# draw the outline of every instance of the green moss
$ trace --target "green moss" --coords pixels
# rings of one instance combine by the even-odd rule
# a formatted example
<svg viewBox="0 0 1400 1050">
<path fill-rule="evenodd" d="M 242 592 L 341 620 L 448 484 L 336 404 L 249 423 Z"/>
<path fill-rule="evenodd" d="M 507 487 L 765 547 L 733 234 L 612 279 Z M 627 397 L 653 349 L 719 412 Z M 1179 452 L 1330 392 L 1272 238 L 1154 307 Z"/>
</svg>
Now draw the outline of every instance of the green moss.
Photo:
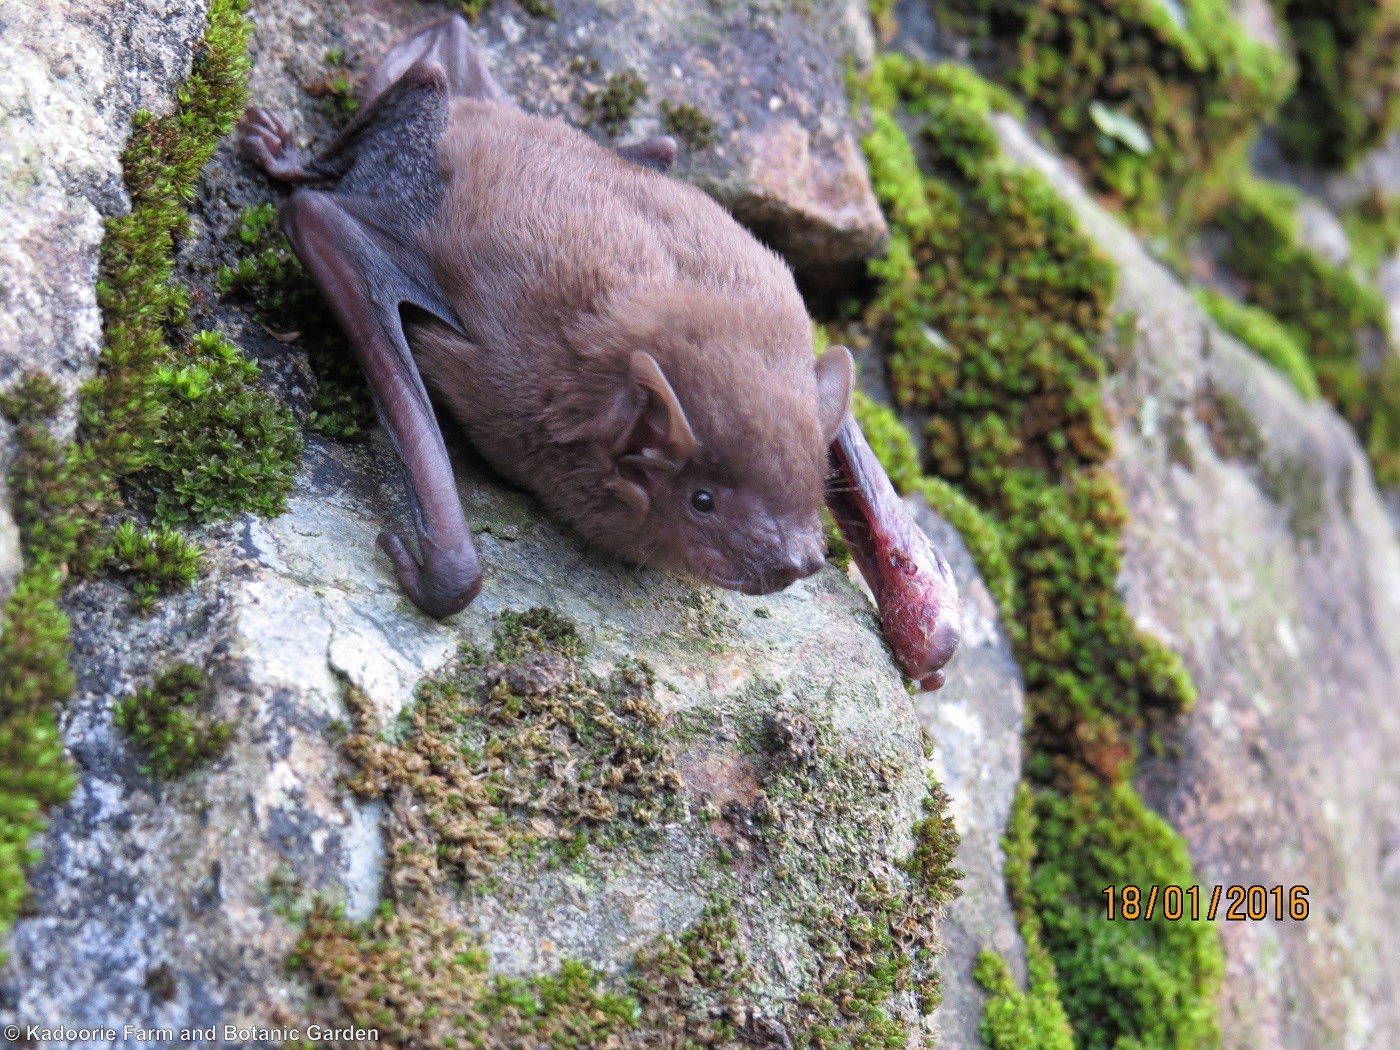
<svg viewBox="0 0 1400 1050">
<path fill-rule="evenodd" d="M 676 818 L 678 781 L 658 732 L 661 716 L 649 698 L 653 684 L 644 666 L 623 667 L 610 681 L 600 681 L 578 670 L 579 640 L 575 626 L 546 609 L 533 609 L 521 614 L 505 612 L 495 640 L 496 663 L 460 663 L 420 688 L 418 698 L 391 741 L 375 736 L 370 711 L 357 704 L 355 730 L 343 745 L 360 770 L 351 787 L 371 798 L 400 788 L 412 790 L 435 837 L 439 862 L 467 883 L 485 876 L 506 853 L 526 854 L 553 865 L 579 862 L 601 836 L 613 846 L 654 835 L 660 820 Z"/>
<path fill-rule="evenodd" d="M 634 1024 L 639 1008 L 631 997 L 604 989 L 602 974 L 578 961 L 564 960 L 556 974 L 520 978 L 488 973 L 488 955 L 478 940 L 448 915 L 445 900 L 433 887 L 426 887 L 419 908 L 384 908 L 366 924 L 349 923 L 338 911 L 320 904 L 311 910 L 292 965 L 307 968 L 312 978 L 334 994 L 345 1014 L 367 1027 L 375 1027 L 386 1044 L 437 1047 L 502 1046 L 588 1047 L 606 1045 L 611 1037 Z"/>
<path fill-rule="evenodd" d="M 154 382 L 165 408 L 162 425 L 147 443 L 145 466 L 131 478 L 132 488 L 153 498 L 153 512 L 157 523 L 206 522 L 248 510 L 269 517 L 284 511 L 302 449 L 301 436 L 286 406 L 254 383 L 260 370 L 234 345 L 216 332 L 198 332 L 187 350 L 157 369 Z"/>
<path fill-rule="evenodd" d="M 187 230 L 185 210 L 201 169 L 244 108 L 249 25 L 244 19 L 245 0 L 213 0 L 203 40 L 169 116 L 138 113 L 122 161 L 132 212 L 108 223 L 100 254 L 97 296 L 104 318 L 104 345 L 97 373 L 80 391 L 78 440 L 60 445 L 44 423 L 61 401 L 53 382 L 29 375 L 7 394 L 3 410 L 15 421 L 18 452 L 9 474 L 25 563 L 0 625 L 0 876 L 0 935 L 7 929 L 24 894 L 24 870 L 34 859 L 26 844 L 42 823 L 43 810 L 66 799 L 74 781 L 56 733 L 54 707 L 73 690 L 68 621 L 58 604 L 68 574 L 90 575 L 106 568 L 134 575 L 140 602 L 190 576 L 198 558 L 193 548 L 157 533 L 106 529 L 120 510 L 122 484 L 192 515 L 232 510 L 245 499 L 270 507 L 286 484 L 290 463 L 261 449 L 257 476 L 227 459 L 229 435 L 244 443 L 249 432 L 266 436 L 279 415 L 272 402 L 249 386 L 251 374 L 220 347 L 211 361 L 201 360 L 213 337 L 183 341 L 189 295 L 173 275 L 175 240 Z M 217 458 L 241 481 L 235 493 L 218 493 L 170 474 L 193 463 Z M 214 384 L 236 407 L 191 410 L 182 402 L 206 384 Z M 182 492 L 198 499 L 196 506 L 181 505 Z M 246 409 L 251 432 L 234 415 Z"/>
<path fill-rule="evenodd" d="M 1055 964 L 1043 942 L 1041 917 L 1032 899 L 1030 883 L 1037 855 L 1035 801 L 1031 786 L 1024 781 L 1018 787 L 1002 843 L 1005 856 L 1006 886 L 1019 922 L 1027 960 L 1028 989 L 1022 994 L 1014 985 L 1003 961 L 987 950 L 981 953 L 974 967 L 974 977 L 991 993 L 984 1012 L 982 1027 L 984 1042 L 993 1050 L 1019 1050 L 1023 1047 L 1071 1048 L 1074 1044 L 1072 1029 L 1063 1007 Z"/>
<path fill-rule="evenodd" d="M 368 923 L 353 923 L 326 903 L 312 907 L 293 963 L 350 1019 L 378 1027 L 390 1043 L 421 1045 L 712 1045 L 762 1038 L 768 1029 L 748 1019 L 770 1016 L 796 1047 L 901 1048 L 909 1044 L 912 1022 L 893 1007 L 918 1001 L 925 1013 L 937 1003 L 935 916 L 955 891 L 951 859 L 957 843 L 942 792 L 932 789 L 910 858 L 892 869 L 885 811 L 905 769 L 885 753 L 851 748 L 826 720 L 773 709 L 782 689 L 761 682 L 714 708 L 691 710 L 693 725 L 669 727 L 652 698 L 653 676 L 641 665 L 623 665 L 605 682 L 579 668 L 582 640 L 572 623 L 545 609 L 503 615 L 495 635 L 493 660 L 473 653 L 423 687 L 392 739 L 374 734 L 367 706 L 352 693 L 357 725 L 345 745 L 358 770 L 352 787 L 387 802 L 393 898 Z M 464 919 L 477 892 L 509 900 L 510 886 L 535 882 L 560 863 L 587 878 L 635 864 L 643 877 L 664 877 L 653 852 L 663 822 L 668 837 L 684 832 L 713 860 L 685 873 L 686 883 L 711 899 L 688 928 L 648 940 L 618 974 L 608 977 L 569 961 L 556 974 L 506 978 L 492 972 L 481 937 Z M 670 740 L 706 755 L 721 725 L 754 771 L 756 792 L 685 813 Z M 806 990 L 795 999 L 766 1001 L 746 940 L 773 927 L 792 953 Z M 814 712 L 822 701 L 811 697 L 800 709 Z"/>
<path fill-rule="evenodd" d="M 222 295 L 249 306 L 265 327 L 281 339 L 303 347 L 316 380 L 307 427 L 315 432 L 344 441 L 364 434 L 374 423 L 375 411 L 367 383 L 328 306 L 277 227 L 277 208 L 271 203 L 244 208 L 233 231 L 241 254 L 235 266 L 221 267 L 217 284 Z"/>
<path fill-rule="evenodd" d="M 1143 807 L 1131 787 L 1135 734 L 1191 705 L 1196 694 L 1178 657 L 1136 630 L 1117 590 L 1125 509 L 1120 488 L 1103 466 L 1111 451 L 1111 431 L 1099 392 L 1106 372 L 1099 350 L 1109 329 L 1115 270 L 1079 230 L 1072 214 L 1040 174 L 1011 166 L 1001 155 L 989 117 L 997 98 L 959 69 L 914 66 L 906 59 L 880 59 L 872 79 L 873 131 L 864 143 L 876 191 L 891 221 L 891 249 L 871 270 L 879 283 L 867 320 L 882 335 L 891 389 L 900 407 L 927 417 L 925 460 L 977 510 L 998 542 L 977 544 L 979 561 L 998 548 L 1006 560 L 992 569 L 1026 683 L 1029 719 L 1023 842 L 1009 851 L 1008 874 L 1031 961 L 1032 987 L 1026 999 L 1009 996 L 1001 981 L 988 1016 L 989 1038 L 1008 1040 L 1027 1026 L 1045 1033 L 1045 1045 L 1067 1045 L 1060 1011 L 1071 1020 L 1077 1045 L 1157 1045 L 1162 1030 L 1180 1035 L 1182 1047 L 1212 1037 L 1220 954 L 1213 930 L 1204 927 L 1177 935 L 1116 930 L 1082 921 L 1065 937 L 1070 923 L 1094 912 L 1107 867 L 1122 881 L 1146 879 L 1141 870 L 1193 882 L 1181 840 Z M 1103 860 L 1096 851 L 1130 842 L 1135 834 L 1159 856 L 1150 865 L 1140 852 Z M 908 474 L 909 453 L 880 442 L 895 477 Z M 931 171 L 922 171 L 901 127 L 916 125 Z"/>
<path fill-rule="evenodd" d="M 320 100 L 325 113 L 334 125 L 346 124 L 359 110 L 359 102 L 356 96 L 354 83 L 350 70 L 343 65 L 344 55 L 339 50 L 328 52 L 325 57 L 326 64 L 330 67 L 329 71 L 306 86 L 307 92 Z"/>
<path fill-rule="evenodd" d="M 1369 454 L 1378 482 L 1392 485 L 1400 480 L 1400 361 L 1388 356 L 1377 373 L 1368 369 L 1360 333 L 1368 327 L 1384 332 L 1386 325 L 1385 305 L 1375 289 L 1362 283 L 1349 269 L 1332 265 L 1298 242 L 1297 194 L 1288 187 L 1245 176 L 1236 179 L 1229 197 L 1211 219 L 1229 240 L 1222 261 L 1246 282 L 1250 301 L 1279 320 L 1306 353 L 1323 393 L 1353 425 Z"/>
<path fill-rule="evenodd" d="M 610 135 L 615 135 L 623 129 L 630 120 L 636 106 L 649 95 L 645 82 L 636 71 L 629 69 L 610 75 L 601 89 L 594 89 L 585 94 L 582 100 L 585 117 L 584 123 L 585 127 L 600 126 Z"/>
<path fill-rule="evenodd" d="M 1287 60 L 1276 51 L 1250 39 L 1234 17 L 1228 0 L 1183 0 L 1184 23 L 1178 25 L 1168 5 L 1155 0 L 935 0 L 935 11 L 956 31 L 986 43 L 993 66 L 1043 113 L 1052 135 L 1106 196 L 1121 203 L 1135 223 L 1154 229 L 1163 226 L 1162 206 L 1192 195 L 1190 184 L 1245 154 L 1260 122 L 1268 120 L 1289 90 L 1292 75 Z"/>
<path fill-rule="evenodd" d="M 1194 1048 L 1219 1043 L 1215 998 L 1224 969 L 1221 951 L 1213 925 L 1204 920 L 1105 921 L 1103 897 L 1094 893 L 1106 886 L 1192 885 L 1197 882 L 1182 839 L 1159 817 L 1147 809 L 1128 783 L 1107 784 L 1086 774 L 1084 782 L 1070 793 L 1036 791 L 1037 845 L 1041 855 L 1074 858 L 1069 865 L 1038 864 L 1030 877 L 1029 899 L 1041 918 L 1044 941 L 1061 974 L 1062 1002 L 1074 1028 L 1078 1045 L 1095 1048 L 1131 1045 Z"/>
<path fill-rule="evenodd" d="M 1386 194 L 1377 189 L 1372 190 L 1342 210 L 1341 218 L 1351 244 L 1356 262 L 1367 275 L 1374 275 L 1380 263 L 1400 251 L 1400 195 Z"/>
<path fill-rule="evenodd" d="M 150 609 L 156 596 L 181 589 L 198 577 L 202 567 L 202 550 L 178 532 L 167 529 L 141 529 L 130 521 L 123 521 L 112 533 L 112 552 L 107 563 L 110 568 L 131 578 L 133 591 L 142 612 Z"/>
<path fill-rule="evenodd" d="M 715 122 L 695 106 L 688 103 L 676 104 L 664 99 L 659 105 L 663 130 L 676 137 L 692 152 L 699 152 L 716 144 L 718 140 L 715 130 Z"/>
<path fill-rule="evenodd" d="M 1202 287 L 1195 290 L 1197 301 L 1223 330 L 1239 339 L 1282 372 L 1305 399 L 1314 400 L 1320 396 L 1317 379 L 1306 354 L 1285 326 L 1264 310 L 1238 302 L 1212 289 Z"/>
<path fill-rule="evenodd" d="M 1277 136 L 1284 150 L 1296 159 L 1324 167 L 1344 167 L 1381 142 L 1400 119 L 1400 9 L 1382 0 L 1276 0 L 1275 7 L 1286 22 L 1298 55 L 1298 85 L 1281 110 Z"/>
<path fill-rule="evenodd" d="M 972 975 L 991 995 L 983 1014 L 981 1029 L 984 1045 L 994 1050 L 1021 1050 L 1032 1047 L 1048 1050 L 1072 1050 L 1074 1045 L 1070 1027 L 1057 997 L 1023 993 L 1016 986 L 1004 960 L 993 952 L 985 949 L 978 955 Z"/>
<path fill-rule="evenodd" d="M 232 724 L 212 719 L 198 710 L 206 703 L 208 684 L 204 672 L 192 664 L 178 663 L 158 674 L 152 685 L 138 690 L 135 695 L 117 704 L 114 710 L 114 722 L 144 752 L 143 772 L 161 779 L 173 779 L 184 775 L 222 753 L 226 749 L 232 733 Z"/>
</svg>

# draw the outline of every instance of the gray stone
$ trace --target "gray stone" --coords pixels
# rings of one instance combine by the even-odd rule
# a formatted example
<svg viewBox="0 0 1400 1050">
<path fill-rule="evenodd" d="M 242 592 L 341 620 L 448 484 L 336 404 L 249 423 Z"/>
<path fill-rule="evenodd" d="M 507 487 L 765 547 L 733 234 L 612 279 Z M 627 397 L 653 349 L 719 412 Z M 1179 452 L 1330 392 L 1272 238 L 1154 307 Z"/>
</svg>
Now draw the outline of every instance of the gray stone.
<svg viewBox="0 0 1400 1050">
<path fill-rule="evenodd" d="M 1025 980 L 1024 948 L 1005 886 L 1002 841 L 1020 775 L 1025 690 L 998 610 L 959 534 L 917 497 L 910 502 L 917 522 L 950 561 L 962 600 L 962 639 L 941 690 L 916 696 L 919 719 L 933 742 L 933 771 L 951 798 L 950 806 L 961 840 L 955 863 L 964 874 L 961 896 L 949 904 L 939 935 L 947 950 L 941 966 L 943 1001 L 933 1017 L 940 1031 L 938 1046 L 950 1050 L 977 1050 L 981 1047 L 980 1022 L 987 995 L 971 976 L 976 957 L 985 948 L 1002 954 L 1019 983 Z"/>
<path fill-rule="evenodd" d="M 485 643 L 500 611 L 548 605 L 582 625 L 592 667 L 601 673 L 630 657 L 652 666 L 665 713 L 740 724 L 753 704 L 822 726 L 814 739 L 895 775 L 882 802 L 886 868 L 911 851 L 926 778 L 917 718 L 861 594 L 831 567 L 780 594 L 756 598 L 692 589 L 679 580 L 601 560 L 542 518 L 533 502 L 467 471 L 460 476 L 488 576 L 482 594 L 468 610 L 446 622 L 428 620 L 406 602 L 373 540 L 386 515 L 400 524 L 408 518 L 382 442 L 356 447 L 312 443 L 289 513 L 271 521 L 249 520 L 205 533 L 224 569 L 147 620 L 132 618 L 120 588 L 102 583 L 80 585 L 71 599 L 81 690 L 64 714 L 63 737 L 81 772 L 78 792 L 52 816 L 32 882 L 37 914 L 16 924 L 0 983 L 0 1021 L 90 1024 L 132 1017 L 154 1025 L 272 1024 L 282 1011 L 303 1012 L 306 990 L 284 970 L 297 930 L 276 909 L 276 881 L 293 873 L 301 893 L 325 892 L 363 917 L 378 903 L 383 863 L 379 806 L 360 802 L 338 785 L 348 769 L 329 728 L 345 718 L 344 684 L 361 689 L 386 727 L 410 700 L 414 684 L 454 656 L 460 642 Z M 659 932 L 683 930 L 704 908 L 706 880 L 695 869 L 710 831 L 678 824 L 650 858 L 569 882 L 543 875 L 534 886 L 480 902 L 479 918 L 495 967 L 508 972 L 546 972 L 569 956 L 612 970 Z M 208 768 L 174 784 L 158 785 L 138 771 L 139 757 L 112 724 L 112 704 L 144 681 L 151 665 L 179 658 L 212 667 L 218 715 L 237 724 L 232 749 Z M 751 757 L 733 733 L 682 739 L 676 763 L 692 806 L 739 801 L 754 789 Z M 745 931 L 759 959 L 766 942 L 800 975 L 785 928 Z M 174 978 L 174 996 L 157 1002 L 146 984 L 160 966 Z M 548 661 L 526 665 L 531 687 L 547 687 Z M 765 994 L 782 1001 L 782 981 Z"/>
<path fill-rule="evenodd" d="M 1306 247 L 1331 264 L 1337 266 L 1345 265 L 1351 259 L 1351 245 L 1346 233 L 1336 215 L 1318 200 L 1310 197 L 1302 197 L 1297 208 L 1298 230 L 1298 239 L 1302 246 Z"/>
<path fill-rule="evenodd" d="M 1118 421 L 1113 468 L 1124 484 L 1129 508 L 1122 587 L 1136 621 L 1183 655 L 1202 696 L 1167 746 L 1180 757 L 1142 763 L 1144 795 L 1184 834 L 1204 885 L 1306 886 L 1311 910 L 1306 921 L 1220 922 L 1226 961 L 1221 1013 L 1226 1047 L 1392 1047 L 1400 1030 L 1400 947 L 1385 933 L 1400 922 L 1395 863 L 1400 792 L 1400 710 L 1395 703 L 1395 668 L 1400 665 L 1400 547 L 1351 428 L 1323 403 L 1306 404 L 1277 372 L 1206 322 L 1189 294 L 1014 121 L 1001 117 L 997 126 L 1008 153 L 1046 173 L 1120 270 L 1118 309 L 1137 315 L 1137 338 L 1128 361 L 1110 382 L 1111 405 Z M 1253 421 L 1246 459 L 1201 423 L 1228 397 Z M 1161 426 L 1143 426 L 1151 402 Z"/>
<path fill-rule="evenodd" d="M 589 118 L 583 100 L 616 73 L 636 72 L 649 93 L 614 133 L 597 126 L 591 131 L 601 140 L 622 145 L 664 132 L 661 103 L 693 105 L 714 124 L 715 144 L 697 151 L 682 145 L 675 173 L 707 190 L 790 261 L 805 284 L 828 285 L 882 250 L 888 231 L 870 185 L 845 89 L 845 60 L 865 68 L 873 58 L 874 41 L 865 5 L 857 0 L 816 0 L 798 5 L 768 0 L 718 3 L 688 0 L 659 5 L 633 0 L 560 0 L 557 21 L 524 17 L 514 5 L 493 4 L 482 14 L 477 35 L 502 86 L 528 110 L 584 124 Z M 368 67 L 408 29 L 440 17 L 407 5 L 358 7 L 336 28 L 325 25 L 321 6 L 310 0 L 259 7 L 252 92 L 257 102 L 289 108 L 302 100 L 294 88 L 325 77 L 325 48 L 336 45 Z"/>
</svg>

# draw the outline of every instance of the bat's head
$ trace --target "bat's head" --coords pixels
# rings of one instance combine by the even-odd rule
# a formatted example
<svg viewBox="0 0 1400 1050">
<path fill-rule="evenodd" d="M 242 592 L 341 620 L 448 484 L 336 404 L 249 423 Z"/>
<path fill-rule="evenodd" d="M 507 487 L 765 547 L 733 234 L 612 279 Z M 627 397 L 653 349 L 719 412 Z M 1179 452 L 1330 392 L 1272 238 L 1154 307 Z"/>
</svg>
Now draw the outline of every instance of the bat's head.
<svg viewBox="0 0 1400 1050">
<path fill-rule="evenodd" d="M 614 473 L 608 488 L 632 514 L 635 530 L 619 534 L 610 545 L 631 561 L 670 569 L 749 594 L 771 593 L 815 572 L 824 563 L 825 545 L 821 514 L 829 445 L 849 407 L 853 377 L 852 357 L 844 347 L 833 347 L 815 362 L 805 344 L 781 354 L 735 352 L 734 347 L 701 343 L 678 348 L 672 345 L 630 352 L 627 382 L 631 410 L 613 454 Z"/>
</svg>

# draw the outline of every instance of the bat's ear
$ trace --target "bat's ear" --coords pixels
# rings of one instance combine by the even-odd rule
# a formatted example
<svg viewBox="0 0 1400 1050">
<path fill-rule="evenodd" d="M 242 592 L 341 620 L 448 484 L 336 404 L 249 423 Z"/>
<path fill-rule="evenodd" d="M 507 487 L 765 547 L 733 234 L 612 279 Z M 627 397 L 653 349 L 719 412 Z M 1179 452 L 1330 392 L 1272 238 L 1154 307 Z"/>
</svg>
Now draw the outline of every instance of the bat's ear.
<svg viewBox="0 0 1400 1050">
<path fill-rule="evenodd" d="M 655 466 L 678 470 L 687 463 L 697 448 L 697 442 L 684 410 L 660 366 L 651 355 L 643 351 L 636 351 L 631 355 L 629 372 L 631 380 L 642 394 L 644 400 L 624 451 L 625 460 L 635 466 Z"/>
<path fill-rule="evenodd" d="M 854 379 L 854 367 L 851 353 L 845 346 L 835 345 L 827 349 L 816 362 L 819 424 L 822 432 L 824 446 L 833 440 L 850 408 Z"/>
</svg>

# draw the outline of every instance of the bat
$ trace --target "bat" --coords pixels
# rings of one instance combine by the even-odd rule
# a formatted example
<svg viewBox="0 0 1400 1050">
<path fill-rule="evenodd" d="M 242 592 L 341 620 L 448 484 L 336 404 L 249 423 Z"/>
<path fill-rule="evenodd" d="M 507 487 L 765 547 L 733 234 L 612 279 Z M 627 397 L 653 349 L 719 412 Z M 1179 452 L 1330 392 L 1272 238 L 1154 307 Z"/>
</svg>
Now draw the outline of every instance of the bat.
<svg viewBox="0 0 1400 1050">
<path fill-rule="evenodd" d="M 395 46 L 366 80 L 357 116 L 325 150 L 313 156 L 296 148 L 289 123 L 275 112 L 250 107 L 239 127 L 238 148 L 277 181 L 296 186 L 281 211 L 282 228 L 349 339 L 404 472 L 413 507 L 418 555 L 390 531 L 377 538 L 405 592 L 428 615 L 444 618 L 466 607 L 481 590 L 482 572 L 433 405 L 452 414 L 482 457 L 594 545 L 632 563 L 665 568 L 748 594 L 771 593 L 815 572 L 825 560 L 820 508 L 827 503 L 876 599 L 884 634 L 903 672 L 936 689 L 959 640 L 960 602 L 948 563 L 912 520 L 850 414 L 854 362 L 843 346 L 813 357 L 810 322 L 789 268 L 703 192 L 666 174 L 676 159 L 676 142 L 665 136 L 609 151 L 566 123 L 526 114 L 493 79 L 459 15 L 429 26 Z"/>
</svg>

